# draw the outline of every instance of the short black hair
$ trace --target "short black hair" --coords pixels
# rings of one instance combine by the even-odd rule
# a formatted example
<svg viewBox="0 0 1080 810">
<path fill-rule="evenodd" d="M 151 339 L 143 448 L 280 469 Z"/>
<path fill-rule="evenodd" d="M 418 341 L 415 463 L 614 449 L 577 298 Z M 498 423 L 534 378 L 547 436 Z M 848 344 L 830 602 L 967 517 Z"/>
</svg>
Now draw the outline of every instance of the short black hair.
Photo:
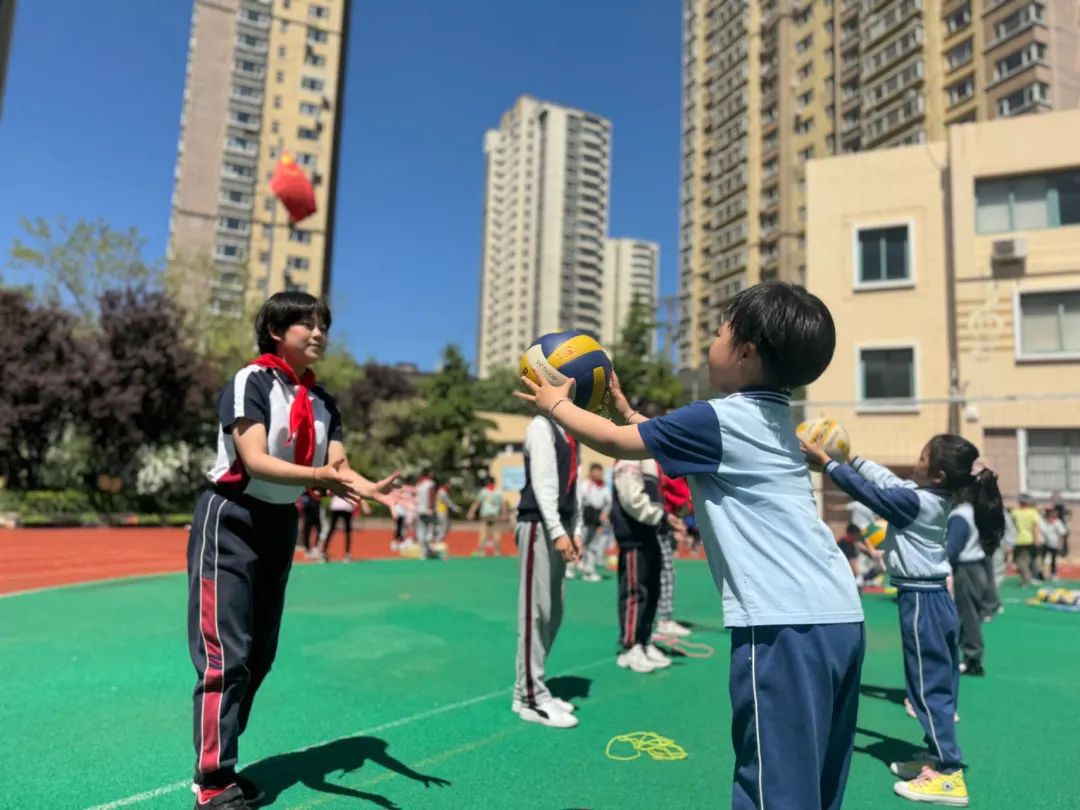
<svg viewBox="0 0 1080 810">
<path fill-rule="evenodd" d="M 589 467 L 590 472 L 598 469 L 602 470 L 604 469 L 602 464 L 596 462 L 592 462 Z"/>
<path fill-rule="evenodd" d="M 255 330 L 259 352 L 266 354 L 276 354 L 277 346 L 271 333 L 283 334 L 292 325 L 307 321 L 317 322 L 324 331 L 329 330 L 331 323 L 331 312 L 324 302 L 305 292 L 293 291 L 287 291 L 274 294 L 264 302 L 255 319 Z"/>
<path fill-rule="evenodd" d="M 722 315 L 730 330 L 735 348 L 750 344 L 756 346 L 769 385 L 784 389 L 791 389 L 811 383 L 825 371 L 832 359 L 836 342 L 835 323 L 826 305 L 803 287 L 783 282 L 765 282 L 748 288 L 735 295 L 725 306 Z"/>
<path fill-rule="evenodd" d="M 849 534 L 861 535 L 861 531 L 858 525 L 854 523 L 849 523 L 846 528 L 846 533 Z"/>
</svg>

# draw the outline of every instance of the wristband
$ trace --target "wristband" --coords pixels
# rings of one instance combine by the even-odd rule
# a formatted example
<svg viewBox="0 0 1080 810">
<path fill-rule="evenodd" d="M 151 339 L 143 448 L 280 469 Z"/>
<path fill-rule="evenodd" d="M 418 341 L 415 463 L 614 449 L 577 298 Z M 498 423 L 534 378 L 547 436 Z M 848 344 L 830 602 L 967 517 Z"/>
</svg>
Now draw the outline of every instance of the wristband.
<svg viewBox="0 0 1080 810">
<path fill-rule="evenodd" d="M 553 405 L 549 412 L 549 416 L 554 417 L 554 413 L 556 408 L 563 403 L 570 401 L 570 397 L 563 397 L 553 404 Z"/>
<path fill-rule="evenodd" d="M 626 424 L 630 424 L 632 419 L 634 415 L 641 415 L 637 410 L 632 410 L 625 418 Z"/>
</svg>

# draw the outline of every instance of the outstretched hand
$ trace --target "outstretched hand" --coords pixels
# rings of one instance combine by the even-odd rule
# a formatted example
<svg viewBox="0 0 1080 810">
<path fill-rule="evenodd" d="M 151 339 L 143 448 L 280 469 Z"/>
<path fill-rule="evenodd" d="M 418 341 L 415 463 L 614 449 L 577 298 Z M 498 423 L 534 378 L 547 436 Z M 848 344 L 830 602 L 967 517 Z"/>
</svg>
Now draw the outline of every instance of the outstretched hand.
<svg viewBox="0 0 1080 810">
<path fill-rule="evenodd" d="M 613 369 L 608 387 L 612 406 L 626 421 L 633 414 L 633 410 L 622 388 L 616 372 Z"/>
<path fill-rule="evenodd" d="M 814 472 L 822 472 L 827 465 L 832 460 L 826 451 L 824 440 L 820 439 L 812 443 L 808 443 L 800 438 L 799 443 L 808 465 Z"/>
<path fill-rule="evenodd" d="M 562 399 L 572 399 L 573 380 L 569 379 L 561 385 L 555 385 L 546 380 L 542 374 L 537 374 L 539 384 L 528 377 L 523 375 L 521 379 L 525 392 L 516 391 L 513 395 L 524 401 L 532 403 L 541 414 L 550 415 L 555 405 Z"/>
<path fill-rule="evenodd" d="M 401 471 L 396 471 L 380 481 L 372 482 L 372 491 L 369 497 L 392 510 L 400 498 L 402 484 Z"/>
</svg>

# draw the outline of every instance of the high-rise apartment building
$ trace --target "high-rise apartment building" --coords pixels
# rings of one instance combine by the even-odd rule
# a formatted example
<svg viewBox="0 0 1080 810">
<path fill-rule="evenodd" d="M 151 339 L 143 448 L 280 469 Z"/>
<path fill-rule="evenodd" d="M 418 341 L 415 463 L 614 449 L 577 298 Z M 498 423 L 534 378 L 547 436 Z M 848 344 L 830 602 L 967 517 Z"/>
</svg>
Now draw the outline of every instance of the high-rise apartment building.
<svg viewBox="0 0 1080 810">
<path fill-rule="evenodd" d="M 487 132 L 483 141 L 486 167 L 477 361 L 478 375 L 483 377 L 500 367 L 515 366 L 531 341 L 544 332 L 575 328 L 600 336 L 603 322 L 602 297 L 605 239 L 607 235 L 611 123 L 599 116 L 522 96 L 503 116 L 499 128 Z"/>
<path fill-rule="evenodd" d="M 286 289 L 305 290 L 321 297 L 329 289 L 337 157 L 350 0 L 196 0 L 193 13 L 170 227 L 169 258 L 183 269 L 211 261 L 213 269 L 208 289 L 188 288 L 188 294 L 203 294 L 211 310 L 239 314 L 248 300 Z M 282 150 L 289 152 L 313 182 L 318 211 L 293 227 L 285 210 L 269 190 L 269 181 Z"/>
<path fill-rule="evenodd" d="M 1080 103 L 1080 27 L 1074 0 L 684 0 L 682 191 L 681 196 L 679 365 L 687 369 L 700 368 L 723 303 L 742 287 L 767 279 L 806 280 L 806 160 L 828 155 L 940 140 L 948 124 L 1075 107 Z"/>
<path fill-rule="evenodd" d="M 610 350 L 620 337 L 635 299 L 651 313 L 655 312 L 658 302 L 659 264 L 659 247 L 657 243 L 627 238 L 608 238 L 605 243 L 605 253 L 603 287 L 603 319 L 600 337 L 602 344 Z"/>
<path fill-rule="evenodd" d="M 0 0 L 0 112 L 2 112 L 4 90 L 8 58 L 12 33 L 14 26 L 15 0 Z"/>
</svg>

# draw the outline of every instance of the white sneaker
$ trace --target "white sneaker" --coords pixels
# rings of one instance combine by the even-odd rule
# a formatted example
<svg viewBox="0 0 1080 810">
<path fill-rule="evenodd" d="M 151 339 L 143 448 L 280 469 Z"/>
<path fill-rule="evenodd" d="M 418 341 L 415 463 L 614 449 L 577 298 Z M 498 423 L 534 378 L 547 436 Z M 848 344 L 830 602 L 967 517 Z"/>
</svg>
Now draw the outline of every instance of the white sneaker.
<svg viewBox="0 0 1080 810">
<path fill-rule="evenodd" d="M 577 726 L 579 721 L 573 714 L 563 711 L 553 702 L 548 702 L 537 708 L 522 707 L 518 713 L 519 718 L 527 722 L 532 722 L 555 728 L 572 728 Z"/>
<path fill-rule="evenodd" d="M 685 637 L 691 635 L 692 631 L 688 628 L 672 620 L 665 620 L 658 623 L 655 631 L 655 635 L 679 637 Z"/>
<path fill-rule="evenodd" d="M 573 704 L 553 696 L 550 701 L 558 709 L 566 713 L 573 713 L 577 710 Z M 522 702 L 517 699 L 513 699 L 511 708 L 514 713 L 520 713 L 523 707 Z"/>
<path fill-rule="evenodd" d="M 567 566 L 565 570 L 565 578 L 571 580 L 576 578 L 577 574 L 576 569 L 572 566 Z"/>
<path fill-rule="evenodd" d="M 642 674 L 651 673 L 660 666 L 652 661 L 647 655 L 642 645 L 638 644 L 618 655 L 616 661 L 617 665 L 622 668 L 629 668 L 634 672 Z"/>
<path fill-rule="evenodd" d="M 350 554 L 347 554 L 343 557 L 342 562 L 345 563 L 350 563 L 352 562 L 352 558 Z"/>
<path fill-rule="evenodd" d="M 594 583 L 600 582 L 604 579 L 594 571 L 589 571 L 584 573 L 582 577 L 582 581 Z"/>
<path fill-rule="evenodd" d="M 669 667 L 672 663 L 671 658 L 666 655 L 662 652 L 653 644 L 649 644 L 644 648 L 646 657 L 654 666 L 654 668 L 659 669 Z"/>
</svg>

